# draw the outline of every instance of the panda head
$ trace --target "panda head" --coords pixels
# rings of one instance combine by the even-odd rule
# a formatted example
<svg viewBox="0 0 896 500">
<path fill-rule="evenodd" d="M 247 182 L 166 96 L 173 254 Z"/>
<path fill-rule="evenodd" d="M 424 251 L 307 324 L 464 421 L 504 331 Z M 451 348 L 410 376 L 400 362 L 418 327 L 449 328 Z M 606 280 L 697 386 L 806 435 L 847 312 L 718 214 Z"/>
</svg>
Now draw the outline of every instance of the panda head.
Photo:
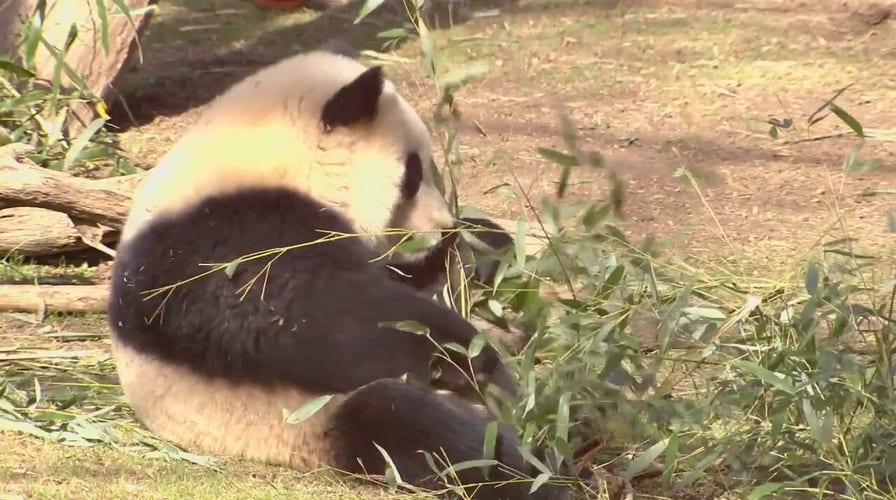
<svg viewBox="0 0 896 500">
<path fill-rule="evenodd" d="M 349 57 L 323 50 L 293 56 L 261 70 L 234 85 L 208 105 L 200 119 L 150 173 L 135 204 L 143 204 L 146 213 L 183 209 L 184 203 L 195 202 L 207 195 L 258 186 L 291 187 L 339 213 L 378 250 L 386 250 L 399 241 L 403 235 L 382 236 L 387 229 L 408 230 L 435 236 L 455 225 L 446 200 L 435 184 L 428 130 L 414 109 L 384 76 L 382 67 L 368 67 Z M 147 215 L 136 215 L 125 232 L 133 233 Z"/>
<path fill-rule="evenodd" d="M 348 188 L 354 192 L 345 208 L 356 226 L 372 231 L 389 228 L 408 230 L 437 237 L 442 230 L 454 228 L 455 220 L 441 191 L 436 187 L 429 134 L 422 120 L 411 106 L 384 77 L 381 67 L 375 66 L 365 70 L 330 96 L 320 110 L 320 135 L 318 145 L 321 151 L 331 150 L 347 155 L 345 178 L 355 183 Z M 405 235 L 397 234 L 376 239 L 389 248 L 399 242 Z M 318 168 L 325 172 L 330 166 L 338 164 L 338 160 Z"/>
<path fill-rule="evenodd" d="M 233 90 L 234 102 L 249 104 L 245 110 L 222 106 L 223 111 L 240 113 L 249 126 L 262 125 L 260 130 L 271 129 L 291 132 L 294 141 L 283 140 L 287 149 L 308 151 L 296 154 L 297 162 L 292 170 L 294 184 L 315 198 L 337 208 L 362 232 L 373 234 L 372 238 L 379 246 L 396 244 L 401 235 L 381 239 L 375 235 L 387 229 L 403 229 L 425 233 L 434 233 L 454 226 L 454 219 L 443 196 L 434 183 L 429 132 L 418 114 L 385 77 L 381 66 L 366 67 L 354 59 L 327 51 L 317 51 L 293 57 L 257 74 Z M 247 92 L 257 97 L 242 96 L 240 92 Z M 214 119 L 213 111 L 208 117 Z"/>
</svg>

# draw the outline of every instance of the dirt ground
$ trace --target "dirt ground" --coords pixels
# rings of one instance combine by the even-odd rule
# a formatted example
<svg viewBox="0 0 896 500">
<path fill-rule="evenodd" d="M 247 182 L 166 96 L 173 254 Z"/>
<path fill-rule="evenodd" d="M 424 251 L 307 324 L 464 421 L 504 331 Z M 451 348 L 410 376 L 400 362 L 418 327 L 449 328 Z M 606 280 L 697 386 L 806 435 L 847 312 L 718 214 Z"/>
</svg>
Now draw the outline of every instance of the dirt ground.
<svg viewBox="0 0 896 500">
<path fill-rule="evenodd" d="M 893 76 L 896 72 L 896 39 L 892 21 L 876 22 L 865 4 L 834 2 L 751 1 L 738 3 L 719 1 L 632 2 L 523 0 L 492 17 L 481 17 L 433 33 L 441 67 L 445 72 L 485 61 L 489 71 L 460 91 L 462 172 L 461 200 L 501 217 L 516 218 L 522 211 L 522 200 L 487 190 L 517 178 L 535 201 L 554 190 L 559 171 L 537 154 L 536 147 L 563 148 L 555 109 L 564 104 L 577 126 L 583 147 L 605 154 L 607 166 L 627 180 L 626 230 L 635 237 L 651 234 L 672 245 L 676 252 L 747 274 L 778 273 L 795 265 L 822 240 L 854 236 L 860 248 L 879 250 L 892 244 L 885 217 L 894 195 L 862 196 L 864 191 L 893 189 L 896 148 Z M 121 90 L 140 126 L 119 115 L 125 144 L 142 166 L 149 166 L 195 117 L 198 109 L 226 85 L 261 65 L 318 44 L 332 36 L 346 36 L 358 49 L 382 49 L 374 34 L 395 25 L 397 7 L 355 28 L 351 24 L 357 5 L 320 16 L 258 12 L 243 1 L 173 2 L 174 9 L 154 20 L 144 46 L 145 63 L 126 79 Z M 854 84 L 836 101 L 877 138 L 867 139 L 856 164 L 874 166 L 874 171 L 844 173 L 843 160 L 859 140 L 851 135 L 813 141 L 807 139 L 849 131 L 832 115 L 807 130 L 807 118 L 839 88 Z M 424 114 L 430 114 L 438 95 L 417 61 L 420 43 L 412 38 L 399 47 L 398 55 L 416 60 L 389 68 L 389 75 Z M 569 201 L 603 199 L 607 190 L 604 170 L 576 171 Z M 793 119 L 794 127 L 775 141 L 768 136 L 768 118 Z M 693 172 L 697 186 L 674 174 L 683 167 Z"/>
<path fill-rule="evenodd" d="M 859 250 L 888 257 L 896 254 L 887 218 L 896 190 L 896 21 L 868 8 L 869 2 L 772 0 L 733 1 L 711 0 L 620 1 L 600 0 L 523 0 L 517 3 L 459 2 L 450 15 L 441 11 L 431 34 L 440 71 L 448 72 L 484 62 L 489 69 L 460 91 L 461 200 L 502 218 L 517 218 L 524 208 L 522 200 L 494 187 L 518 180 L 534 201 L 554 191 L 559 170 L 536 153 L 539 146 L 564 150 L 556 110 L 562 104 L 577 125 L 581 147 L 603 153 L 607 167 L 627 181 L 624 230 L 635 239 L 651 235 L 708 271 L 781 280 L 796 279 L 807 254 L 818 253 L 818 243 L 850 236 Z M 352 25 L 359 3 L 325 13 L 263 11 L 242 0 L 173 0 L 162 4 L 142 43 L 143 59 L 116 87 L 125 105 L 112 108 L 121 143 L 136 164 L 148 168 L 176 140 L 212 97 L 254 69 L 338 35 L 348 39 L 356 48 L 388 52 L 376 34 L 400 25 L 402 10 L 389 2 L 366 22 Z M 113 499 L 127 491 L 144 498 L 220 497 L 232 487 L 193 482 L 169 466 L 131 462 L 116 451 L 96 451 L 80 456 L 67 448 L 0 431 L 0 475 L 0 484 L 34 475 L 44 479 L 30 490 L 38 497 L 85 498 L 92 492 Z M 420 44 L 416 37 L 397 44 L 395 55 L 410 61 L 390 64 L 386 73 L 428 119 L 439 95 L 419 62 Z M 862 124 L 868 136 L 855 164 L 858 171 L 844 172 L 844 159 L 859 140 L 832 115 L 808 129 L 807 118 L 838 90 L 852 84 L 836 101 Z M 572 202 L 606 198 L 606 170 L 575 170 L 570 195 Z M 294 489 L 297 478 L 265 469 L 252 469 L 253 498 L 280 498 L 282 480 Z M 16 316 L 0 315 L 0 345 L 19 345 L 41 328 Z M 793 119 L 794 127 L 770 139 L 768 118 Z M 75 326 L 57 325 L 57 330 L 106 331 L 102 317 Z M 102 483 L 107 464 L 129 479 L 116 486 Z M 103 339 L 56 348 L 105 348 Z M 696 185 L 677 174 L 683 169 L 692 172 Z M 709 493 L 692 491 L 690 498 L 709 498 Z M 14 468 L 16 461 L 34 465 Z"/>
</svg>

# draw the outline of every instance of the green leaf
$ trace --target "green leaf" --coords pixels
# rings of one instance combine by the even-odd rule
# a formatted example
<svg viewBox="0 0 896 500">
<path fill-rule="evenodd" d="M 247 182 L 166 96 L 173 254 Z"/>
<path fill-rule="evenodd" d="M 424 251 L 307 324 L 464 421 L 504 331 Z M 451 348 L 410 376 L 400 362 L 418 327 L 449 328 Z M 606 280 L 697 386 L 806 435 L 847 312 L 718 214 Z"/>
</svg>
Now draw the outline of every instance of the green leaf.
<svg viewBox="0 0 896 500">
<path fill-rule="evenodd" d="M 121 13 L 130 21 L 133 28 L 136 29 L 136 25 L 133 25 L 133 20 L 132 15 L 134 14 L 139 15 L 143 13 L 148 11 L 155 10 L 155 6 L 151 6 L 146 8 L 138 9 L 134 11 L 126 4 L 124 0 L 111 0 L 118 8 Z"/>
<path fill-rule="evenodd" d="M 575 156 L 550 148 L 538 147 L 537 151 L 541 156 L 558 165 L 565 167 L 573 167 L 579 165 L 579 161 Z"/>
<path fill-rule="evenodd" d="M 812 405 L 810 400 L 807 398 L 803 398 L 801 399 L 803 413 L 810 430 L 814 430 L 818 428 L 818 417 Z"/>
<path fill-rule="evenodd" d="M 237 258 L 232 261 L 225 267 L 224 272 L 228 278 L 232 278 L 237 269 L 241 262 L 241 258 Z"/>
<path fill-rule="evenodd" d="M 439 239 L 431 236 L 419 236 L 411 238 L 407 238 L 392 248 L 391 252 L 398 254 L 414 254 L 434 247 L 439 243 Z"/>
<path fill-rule="evenodd" d="M 83 439 L 88 441 L 105 442 L 111 442 L 112 440 L 111 436 L 101 427 L 96 423 L 82 417 L 78 417 L 68 423 L 68 427 L 73 432 Z"/>
<path fill-rule="evenodd" d="M 63 165 L 63 169 L 66 170 L 73 165 L 84 148 L 91 139 L 105 124 L 105 119 L 99 118 L 92 122 L 82 131 L 71 145 L 64 158 Z"/>
<path fill-rule="evenodd" d="M 488 299 L 486 304 L 490 312 L 499 318 L 503 317 L 504 313 L 503 308 L 499 302 L 493 299 Z"/>
<path fill-rule="evenodd" d="M 838 105 L 831 102 L 830 108 L 833 113 L 860 137 L 864 138 L 865 137 L 862 125 L 850 114 Z"/>
<path fill-rule="evenodd" d="M 781 439 L 781 433 L 784 427 L 788 420 L 788 415 L 784 412 L 778 412 L 769 416 L 768 420 L 771 424 L 770 429 L 770 436 L 775 439 Z"/>
<path fill-rule="evenodd" d="M 723 449 L 726 454 L 729 450 L 723 445 L 718 445 L 705 452 L 698 462 L 689 468 L 689 470 L 682 475 L 681 479 L 676 482 L 673 486 L 674 490 L 686 487 L 692 484 L 698 480 L 706 477 L 705 469 L 715 462 L 723 453 Z"/>
<path fill-rule="evenodd" d="M 753 489 L 748 497 L 748 500 L 757 500 L 776 491 L 777 491 L 783 487 L 783 483 L 766 483 Z"/>
<path fill-rule="evenodd" d="M 419 36 L 419 41 L 421 49 L 423 53 L 423 59 L 424 67 L 431 77 L 436 77 L 437 73 L 435 59 L 434 55 L 435 51 L 434 44 L 430 32 L 422 19 L 419 19 L 416 26 Z"/>
<path fill-rule="evenodd" d="M 498 432 L 498 421 L 493 421 L 486 425 L 483 447 L 483 456 L 487 459 L 494 459 Z"/>
<path fill-rule="evenodd" d="M 127 19 L 131 29 L 136 32 L 138 28 L 134 21 L 134 16 L 150 15 L 153 11 L 157 10 L 157 5 L 150 5 L 140 8 L 132 8 L 126 4 L 124 0 L 111 0 L 118 8 L 121 14 L 112 14 L 115 15 L 124 15 Z M 136 46 L 138 61 L 142 63 L 142 49 L 139 42 L 139 39 L 136 39 L 137 43 Z"/>
<path fill-rule="evenodd" d="M 24 433 L 43 438 L 48 438 L 51 436 L 47 432 L 28 422 L 15 421 L 0 417 L 0 430 Z"/>
<path fill-rule="evenodd" d="M 624 185 L 621 179 L 613 172 L 610 173 L 612 187 L 610 191 L 611 203 L 615 215 L 620 216 L 625 199 L 625 194 Z"/>
<path fill-rule="evenodd" d="M 7 60 L 0 60 L 0 70 L 4 71 L 18 77 L 25 78 L 33 78 L 36 76 L 35 73 L 19 65 Z"/>
<path fill-rule="evenodd" d="M 29 68 L 34 68 L 37 49 L 43 38 L 42 28 L 43 12 L 38 8 L 34 15 L 30 18 L 28 23 L 23 23 L 21 30 L 22 43 L 21 46 L 21 52 L 23 56 L 25 66 Z"/>
<path fill-rule="evenodd" d="M 335 395 L 331 394 L 318 397 L 311 400 L 296 410 L 290 413 L 288 410 L 284 409 L 283 412 L 284 420 L 290 424 L 298 424 L 308 419 L 327 404 Z"/>
<path fill-rule="evenodd" d="M 805 287 L 807 292 L 810 296 L 814 296 L 818 293 L 818 289 L 820 281 L 820 274 L 818 266 L 815 262 L 810 262 L 807 268 L 805 282 Z"/>
<path fill-rule="evenodd" d="M 622 475 L 625 478 L 630 479 L 634 477 L 645 470 L 665 450 L 669 442 L 668 438 L 656 443 L 646 450 L 638 454 L 631 462 L 626 470 Z"/>
<path fill-rule="evenodd" d="M 504 182 L 488 188 L 486 190 L 482 191 L 482 195 L 487 195 L 496 192 L 504 195 L 510 198 L 516 198 L 516 192 L 512 189 L 512 185 L 507 182 Z"/>
<path fill-rule="evenodd" d="M 44 46 L 47 51 L 55 57 L 55 64 L 51 82 L 52 86 L 50 96 L 50 108 L 54 113 L 57 109 L 57 103 L 60 92 L 62 75 L 66 65 L 64 58 L 67 50 L 75 40 L 78 34 L 78 28 L 73 22 L 69 27 L 63 50 L 58 49 L 43 37 L 39 38 L 38 42 Z M 61 124 L 57 124 L 57 128 L 61 128 Z"/>
<path fill-rule="evenodd" d="M 556 417 L 556 436 L 564 442 L 569 442 L 569 430 L 570 426 L 569 422 L 570 412 L 570 393 L 566 392 L 561 395 L 558 404 L 558 411 Z"/>
<path fill-rule="evenodd" d="M 786 378 L 780 376 L 776 373 L 749 361 L 739 360 L 734 362 L 734 365 L 741 370 L 750 374 L 760 379 L 768 384 L 792 395 L 796 393 L 796 388 L 789 383 Z"/>
<path fill-rule="evenodd" d="M 674 434 L 669 437 L 669 441 L 665 453 L 663 479 L 663 484 L 666 489 L 671 488 L 673 476 L 675 469 L 675 465 L 678 459 L 679 441 L 678 434 Z"/>
<path fill-rule="evenodd" d="M 535 394 L 536 393 L 532 392 L 527 399 L 526 404 L 523 415 L 524 416 L 535 407 Z"/>
<path fill-rule="evenodd" d="M 460 462 L 443 470 L 443 473 L 450 471 L 458 472 L 464 470 L 480 467 L 490 467 L 498 464 L 497 460 L 489 459 L 477 459 Z"/>
<path fill-rule="evenodd" d="M 421 323 L 411 320 L 401 320 L 403 321 L 389 322 L 382 322 L 378 323 L 378 327 L 387 327 L 419 335 L 429 335 L 429 329 Z"/>
<path fill-rule="evenodd" d="M 769 136 L 773 139 L 778 139 L 779 135 L 777 126 L 772 125 L 769 130 Z"/>
<path fill-rule="evenodd" d="M 595 205 L 590 206 L 586 211 L 586 212 L 582 219 L 582 223 L 585 229 L 589 231 L 593 230 L 594 227 L 600 223 L 609 215 L 611 208 L 611 204 L 604 204 L 599 206 Z"/>
<path fill-rule="evenodd" d="M 387 465 L 385 473 L 385 478 L 387 483 L 392 490 L 395 490 L 398 485 L 404 483 L 397 468 L 393 461 L 386 451 L 378 444 L 374 442 L 374 444 L 384 459 Z"/>
<path fill-rule="evenodd" d="M 435 474 L 439 475 L 440 479 L 445 480 L 447 479 L 445 477 L 435 463 L 434 459 L 432 458 L 432 454 L 424 451 L 423 454 L 426 461 L 431 471 Z"/>
<path fill-rule="evenodd" d="M 474 358 L 480 354 L 487 343 L 487 339 L 484 333 L 480 333 L 471 340 L 470 345 L 468 350 L 468 354 L 470 358 Z"/>
<path fill-rule="evenodd" d="M 834 419 L 830 410 L 826 410 L 820 419 L 812 407 L 808 399 L 803 399 L 803 410 L 806 415 L 806 419 L 814 438 L 822 448 L 826 448 L 830 446 L 833 440 L 833 423 Z"/>
<path fill-rule="evenodd" d="M 462 354 L 469 357 L 469 353 L 467 349 L 455 342 L 448 342 L 441 344 L 443 348 Z"/>
<path fill-rule="evenodd" d="M 404 28 L 400 27 L 382 31 L 377 33 L 376 37 L 384 39 L 391 39 L 402 38 L 408 36 L 408 31 Z"/>
<path fill-rule="evenodd" d="M 714 320 L 723 320 L 727 318 L 726 314 L 719 310 L 714 308 L 698 307 L 682 307 L 682 312 L 705 319 Z"/>
<path fill-rule="evenodd" d="M 532 485 L 529 491 L 530 496 L 536 491 L 546 482 L 552 477 L 552 474 L 548 472 L 543 472 L 537 476 Z"/>
<path fill-rule="evenodd" d="M 542 461 L 537 458 L 524 446 L 518 446 L 518 450 L 526 461 L 527 462 L 535 467 L 543 474 L 551 475 L 551 471 Z"/>
<path fill-rule="evenodd" d="M 385 0 L 366 0 L 353 23 L 354 24 L 358 24 L 366 17 L 381 5 L 383 4 Z"/>
<path fill-rule="evenodd" d="M 40 410 L 31 415 L 31 421 L 64 422 L 70 421 L 76 418 L 76 416 L 66 412 L 51 410 Z"/>
<path fill-rule="evenodd" d="M 811 114 L 807 119 L 807 121 L 810 127 L 825 118 L 828 115 L 824 112 L 829 109 L 831 104 L 844 92 L 855 84 L 854 82 L 837 90 L 832 97 L 828 99 Z"/>
<path fill-rule="evenodd" d="M 611 292 L 622 284 L 622 280 L 625 274 L 625 265 L 616 265 L 607 277 L 600 291 L 602 296 L 608 296 Z"/>
<path fill-rule="evenodd" d="M 517 263 L 521 266 L 525 264 L 526 253 L 525 244 L 525 239 L 527 228 L 527 222 L 524 214 L 522 215 L 517 223 L 517 229 L 515 237 L 515 255 Z"/>
<path fill-rule="evenodd" d="M 571 168 L 579 165 L 578 159 L 574 156 L 549 148 L 537 148 L 538 153 L 550 161 L 561 166 L 562 168 L 556 194 L 558 198 L 563 198 L 567 189 L 571 172 Z"/>
<path fill-rule="evenodd" d="M 107 13 L 105 0 L 97 0 L 95 1 L 97 16 L 100 22 L 101 42 L 104 54 L 108 55 L 109 51 L 109 34 L 108 13 Z"/>
</svg>

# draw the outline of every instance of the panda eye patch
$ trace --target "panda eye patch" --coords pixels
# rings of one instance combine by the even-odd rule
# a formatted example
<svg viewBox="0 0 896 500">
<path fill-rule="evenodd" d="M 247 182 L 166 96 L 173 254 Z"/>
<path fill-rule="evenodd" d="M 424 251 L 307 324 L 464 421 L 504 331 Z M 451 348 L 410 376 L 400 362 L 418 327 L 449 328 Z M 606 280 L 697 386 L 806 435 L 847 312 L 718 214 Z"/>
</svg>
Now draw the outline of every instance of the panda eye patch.
<svg viewBox="0 0 896 500">
<path fill-rule="evenodd" d="M 401 194 L 404 199 L 410 199 L 416 196 L 422 182 L 423 176 L 423 168 L 422 161 L 418 153 L 410 153 L 405 160 L 405 171 L 401 186 Z"/>
</svg>

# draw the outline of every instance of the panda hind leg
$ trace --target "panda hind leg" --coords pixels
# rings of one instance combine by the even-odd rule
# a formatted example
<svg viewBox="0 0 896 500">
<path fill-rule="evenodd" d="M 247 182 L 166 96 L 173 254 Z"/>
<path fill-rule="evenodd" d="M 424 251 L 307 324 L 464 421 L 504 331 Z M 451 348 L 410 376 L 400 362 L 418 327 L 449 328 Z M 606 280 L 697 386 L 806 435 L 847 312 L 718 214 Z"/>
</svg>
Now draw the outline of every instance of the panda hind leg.
<svg viewBox="0 0 896 500">
<path fill-rule="evenodd" d="M 387 453 L 405 482 L 432 490 L 444 490 L 446 486 L 432 469 L 420 449 L 429 452 L 437 468 L 444 469 L 446 463 L 457 464 L 464 461 L 481 459 L 488 417 L 472 407 L 447 398 L 425 388 L 392 379 L 384 379 L 369 384 L 353 392 L 334 413 L 332 424 L 327 433 L 335 456 L 334 467 L 347 473 L 385 475 L 386 465 L 383 456 L 374 444 L 378 444 Z M 487 478 L 480 467 L 471 467 L 449 475 L 448 481 L 455 485 L 462 484 L 474 500 L 515 500 L 520 499 L 553 500 L 570 499 L 570 487 L 549 482 L 543 485 L 531 496 L 528 492 L 538 471 L 525 462 L 517 447 L 521 440 L 508 429 L 499 425 L 495 458 L 505 467 L 492 467 Z M 505 468 L 518 472 L 506 474 Z"/>
</svg>

